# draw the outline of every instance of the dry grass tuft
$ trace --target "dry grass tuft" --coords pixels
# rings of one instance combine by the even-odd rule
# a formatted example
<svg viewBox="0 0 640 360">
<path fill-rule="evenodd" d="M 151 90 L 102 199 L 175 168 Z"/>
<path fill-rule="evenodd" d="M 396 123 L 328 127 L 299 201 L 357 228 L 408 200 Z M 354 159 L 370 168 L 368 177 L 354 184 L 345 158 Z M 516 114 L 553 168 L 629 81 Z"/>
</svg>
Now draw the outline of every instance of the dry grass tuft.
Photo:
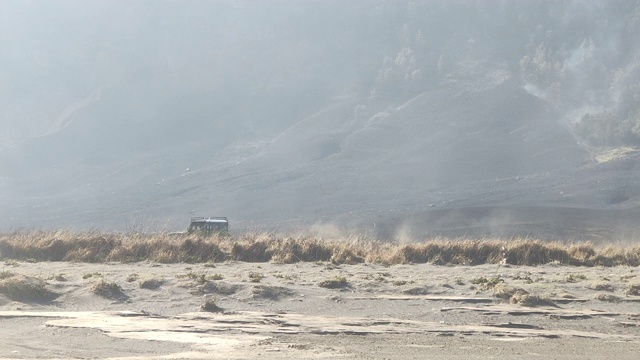
<svg viewBox="0 0 640 360">
<path fill-rule="evenodd" d="M 283 287 L 275 286 L 257 285 L 253 287 L 252 292 L 253 297 L 258 298 L 264 298 L 272 300 L 278 300 L 283 297 L 293 296 L 293 291 L 287 288 Z"/>
<path fill-rule="evenodd" d="M 510 299 L 510 304 L 519 304 L 523 306 L 532 307 L 545 306 L 556 307 L 557 305 L 551 300 L 547 297 L 535 295 L 533 295 L 526 293 L 516 292 Z"/>
<path fill-rule="evenodd" d="M 538 265 L 552 263 L 580 266 L 640 266 L 640 246 L 615 246 L 597 247 L 589 242 L 572 244 L 526 239 L 453 239 L 435 238 L 422 242 L 406 244 L 385 243 L 361 237 L 329 239 L 309 237 L 282 237 L 271 234 L 242 234 L 234 236 L 217 236 L 205 237 L 197 235 L 174 237 L 164 234 L 135 234 L 57 231 L 36 231 L 0 234 L 0 253 L 5 263 L 17 260 L 102 262 L 112 261 L 125 262 L 150 261 L 164 263 L 205 263 L 210 265 L 227 260 L 286 263 L 305 262 L 331 262 L 337 264 L 352 264 L 365 262 L 385 264 L 399 264 L 418 263 L 478 265 L 488 263 L 518 265 Z M 567 281 L 580 280 L 576 278 Z"/>
<path fill-rule="evenodd" d="M 614 287 L 610 284 L 605 282 L 597 282 L 599 283 L 595 283 L 587 285 L 586 288 L 593 290 L 600 291 L 605 291 L 612 292 L 614 291 Z"/>
<path fill-rule="evenodd" d="M 431 291 L 428 286 L 424 286 L 420 287 L 415 287 L 408 289 L 404 290 L 403 293 L 409 295 L 427 295 L 431 293 Z"/>
<path fill-rule="evenodd" d="M 640 284 L 630 284 L 628 290 L 626 291 L 626 295 L 635 296 L 640 296 Z"/>
<path fill-rule="evenodd" d="M 212 294 L 227 295 L 232 295 L 236 293 L 243 288 L 241 287 L 243 286 L 220 281 L 218 282 L 210 281 L 195 289 L 194 293 L 199 294 Z"/>
<path fill-rule="evenodd" d="M 317 285 L 324 288 L 332 289 L 336 289 L 349 287 L 349 284 L 346 278 L 337 276 L 335 278 L 322 281 Z"/>
<path fill-rule="evenodd" d="M 113 282 L 107 282 L 104 279 L 94 285 L 91 289 L 92 292 L 97 295 L 108 299 L 117 300 L 124 300 L 128 298 L 126 294 L 124 294 L 121 287 L 117 284 Z"/>
<path fill-rule="evenodd" d="M 520 299 L 523 295 L 527 295 L 530 293 L 525 290 L 521 288 L 507 285 L 503 284 L 497 284 L 493 289 L 493 295 L 498 298 L 511 301 L 516 295 L 516 300 Z"/>
<path fill-rule="evenodd" d="M 483 276 L 481 277 L 472 279 L 470 282 L 475 285 L 482 285 L 482 286 L 485 290 L 490 289 L 492 289 L 498 285 L 504 282 L 504 280 L 499 277 L 494 277 L 487 279 L 487 278 Z"/>
<path fill-rule="evenodd" d="M 3 271 L 0 275 L 0 293 L 12 300 L 28 303 L 38 303 L 49 302 L 60 295 L 47 289 L 46 289 L 44 281 L 38 278 L 14 274 Z"/>
<path fill-rule="evenodd" d="M 581 274 L 570 274 L 566 277 L 565 281 L 568 283 L 575 283 L 582 280 L 586 280 L 587 278 L 585 275 Z"/>
<path fill-rule="evenodd" d="M 163 285 L 165 280 L 159 279 L 149 278 L 151 279 L 146 279 L 141 281 L 139 284 L 140 288 L 145 289 L 153 290 L 157 289 Z"/>
<path fill-rule="evenodd" d="M 201 311 L 212 312 L 221 312 L 224 310 L 223 309 L 216 305 L 215 301 L 216 299 L 212 297 L 208 297 L 205 301 L 200 307 Z"/>
<path fill-rule="evenodd" d="M 612 294 L 604 293 L 600 293 L 595 295 L 594 294 L 594 299 L 605 302 L 619 302 L 622 300 L 619 297 Z"/>
<path fill-rule="evenodd" d="M 194 272 L 189 272 L 189 273 L 181 275 L 176 275 L 176 278 L 181 279 L 187 279 L 191 280 L 196 284 L 204 284 L 208 281 L 207 276 L 207 275 L 203 273 L 199 274 Z"/>
<path fill-rule="evenodd" d="M 255 283 L 259 283 L 265 276 L 261 273 L 253 272 L 249 272 L 248 277 L 250 282 Z"/>
</svg>

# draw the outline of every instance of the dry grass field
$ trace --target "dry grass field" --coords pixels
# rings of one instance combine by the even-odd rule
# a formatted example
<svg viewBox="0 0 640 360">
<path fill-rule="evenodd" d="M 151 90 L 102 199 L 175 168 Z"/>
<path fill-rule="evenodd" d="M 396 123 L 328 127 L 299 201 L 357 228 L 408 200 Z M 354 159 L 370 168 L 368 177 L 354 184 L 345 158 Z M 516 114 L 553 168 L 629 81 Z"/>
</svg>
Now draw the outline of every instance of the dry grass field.
<svg viewBox="0 0 640 360">
<path fill-rule="evenodd" d="M 426 263 L 442 265 L 479 265 L 483 264 L 538 265 L 553 263 L 575 266 L 640 266 L 640 246 L 628 244 L 605 244 L 597 245 L 581 242 L 558 242 L 519 238 L 509 239 L 480 239 L 460 238 L 456 239 L 436 238 L 414 243 L 401 244 L 379 241 L 358 236 L 330 239 L 302 236 L 280 236 L 267 233 L 247 234 L 232 236 L 208 236 L 156 234 L 137 234 L 59 231 L 37 231 L 33 232 L 17 232 L 0 235 L 0 258 L 7 260 L 46 261 L 74 261 L 94 263 L 151 261 L 161 263 L 216 263 L 226 261 L 290 263 L 327 261 L 336 264 L 372 263 L 389 265 L 414 263 L 419 264 Z"/>
</svg>

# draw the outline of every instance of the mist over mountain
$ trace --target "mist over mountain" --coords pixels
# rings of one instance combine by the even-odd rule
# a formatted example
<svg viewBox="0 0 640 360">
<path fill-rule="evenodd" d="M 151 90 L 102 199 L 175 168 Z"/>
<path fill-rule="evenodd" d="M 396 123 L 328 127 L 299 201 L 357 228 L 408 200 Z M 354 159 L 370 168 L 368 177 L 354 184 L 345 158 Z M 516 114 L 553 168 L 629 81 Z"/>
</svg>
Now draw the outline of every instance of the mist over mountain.
<svg viewBox="0 0 640 360">
<path fill-rule="evenodd" d="M 69 1 L 2 1 L 0 9 L 0 229 L 68 227 L 124 230 L 134 225 L 149 230 L 181 228 L 190 214 L 230 217 L 235 228 L 292 229 L 317 224 L 329 224 L 386 237 L 444 235 L 514 235 L 588 237 L 633 233 L 640 186 L 637 175 L 640 138 L 640 1 L 474 1 L 166 1 Z"/>
</svg>

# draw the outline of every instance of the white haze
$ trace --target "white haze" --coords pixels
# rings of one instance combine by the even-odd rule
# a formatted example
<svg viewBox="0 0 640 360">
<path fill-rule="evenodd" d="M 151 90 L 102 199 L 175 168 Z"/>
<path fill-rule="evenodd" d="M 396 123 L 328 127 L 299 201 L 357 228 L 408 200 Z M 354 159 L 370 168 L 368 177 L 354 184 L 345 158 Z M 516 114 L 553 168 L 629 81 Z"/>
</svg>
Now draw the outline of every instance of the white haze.
<svg viewBox="0 0 640 360">
<path fill-rule="evenodd" d="M 141 1 L 11 1 L 0 1 L 0 229 L 70 227 L 79 228 L 167 230 L 181 228 L 190 215 L 229 216 L 236 228 L 280 230 L 308 228 L 329 235 L 355 231 L 403 241 L 430 235 L 558 235 L 562 225 L 546 234 L 542 222 L 553 221 L 535 210 L 505 214 L 502 209 L 582 209 L 628 212 L 638 204 L 638 190 L 633 165 L 593 168 L 595 154 L 608 149 L 640 146 L 640 3 L 636 1 L 461 1 Z M 578 212 L 575 221 L 594 215 Z M 620 216 L 607 212 L 602 221 Z"/>
</svg>

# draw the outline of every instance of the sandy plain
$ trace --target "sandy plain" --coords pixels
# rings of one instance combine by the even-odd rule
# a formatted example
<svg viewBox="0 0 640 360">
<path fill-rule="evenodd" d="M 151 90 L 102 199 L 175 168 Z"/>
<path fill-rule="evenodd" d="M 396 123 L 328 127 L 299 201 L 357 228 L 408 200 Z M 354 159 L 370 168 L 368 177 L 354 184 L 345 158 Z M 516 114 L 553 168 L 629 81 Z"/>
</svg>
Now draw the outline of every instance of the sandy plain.
<svg viewBox="0 0 640 360">
<path fill-rule="evenodd" d="M 16 301 L 14 295 L 0 294 L 0 359 L 186 359 L 212 358 L 235 359 L 294 359 L 317 358 L 346 359 L 405 359 L 428 358 L 455 359 L 637 359 L 640 348 L 640 298 L 637 291 L 640 278 L 636 267 L 576 267 L 551 264 L 536 267 L 507 265 L 451 266 L 412 264 L 387 266 L 375 264 L 337 265 L 328 262 L 285 264 L 228 261 L 214 264 L 161 264 L 146 262 L 93 264 L 69 262 L 26 262 L 6 261 L 0 267 L 5 276 L 41 281 L 57 297 L 46 301 Z M 115 292 L 97 294 L 94 290 L 99 283 L 117 284 Z M 529 294 L 533 302 L 508 300 L 513 291 Z M 209 300 L 220 308 L 215 311 L 204 311 L 200 307 Z"/>
</svg>

